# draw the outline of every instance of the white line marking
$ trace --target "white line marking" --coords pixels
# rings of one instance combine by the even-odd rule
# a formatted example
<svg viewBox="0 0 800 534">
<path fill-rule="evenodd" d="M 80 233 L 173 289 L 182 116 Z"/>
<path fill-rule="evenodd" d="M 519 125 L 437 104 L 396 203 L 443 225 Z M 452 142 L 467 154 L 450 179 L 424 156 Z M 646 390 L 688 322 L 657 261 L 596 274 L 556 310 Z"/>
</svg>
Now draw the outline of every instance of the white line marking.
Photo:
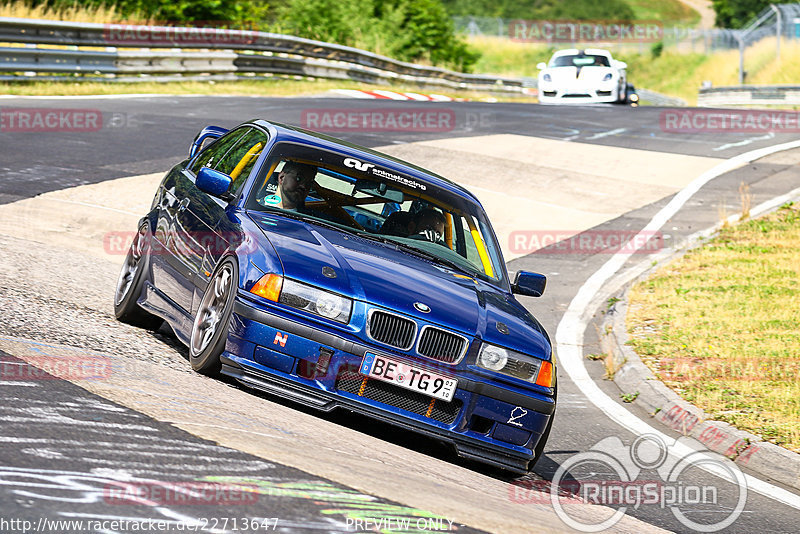
<svg viewBox="0 0 800 534">
<path fill-rule="evenodd" d="M 98 95 L 62 95 L 58 96 L 24 95 L 0 95 L 0 99 L 19 99 L 42 100 L 103 100 L 126 99 L 149 98 L 173 98 L 177 97 L 184 98 L 193 98 L 205 96 L 221 96 L 218 95 L 182 94 L 114 94 L 104 95 L 100 94 Z"/>
<path fill-rule="evenodd" d="M 430 97 L 432 101 L 444 102 L 453 101 L 453 98 L 444 95 L 436 94 L 430 94 L 429 97 Z"/>
<path fill-rule="evenodd" d="M 743 153 L 727 160 L 700 175 L 682 190 L 663 208 L 657 213 L 632 241 L 633 246 L 630 252 L 616 255 L 610 259 L 581 286 L 558 325 L 556 335 L 557 355 L 564 369 L 585 396 L 611 419 L 635 435 L 648 433 L 657 435 L 668 443 L 673 439 L 641 420 L 604 393 L 589 375 L 583 361 L 583 347 L 584 335 L 593 307 L 592 302 L 601 290 L 626 262 L 646 241 L 645 237 L 660 229 L 699 189 L 713 179 L 759 158 L 778 152 L 800 147 L 800 140 Z M 747 474 L 743 473 L 749 489 L 796 509 L 800 509 L 800 496 Z M 703 469 L 731 482 L 729 474 L 721 467 L 701 465 Z M 682 443 L 676 443 L 673 452 L 680 456 L 688 456 L 693 450 Z"/>
<path fill-rule="evenodd" d="M 432 99 L 430 96 L 422 94 L 411 92 L 406 92 L 402 94 L 413 100 L 420 101 L 431 101 Z"/>
<path fill-rule="evenodd" d="M 614 130 L 598 133 L 586 138 L 588 140 L 592 140 L 599 139 L 605 137 L 619 134 L 628 130 L 625 128 L 619 128 Z"/>
<path fill-rule="evenodd" d="M 374 97 L 370 95 L 366 94 L 362 91 L 349 89 L 335 89 L 331 92 L 335 93 L 352 98 L 365 99 L 374 99 Z"/>
<path fill-rule="evenodd" d="M 771 139 L 775 137 L 774 132 L 770 132 L 764 136 L 749 138 L 739 142 L 725 144 L 711 149 L 714 151 L 720 151 L 735 147 L 744 146 L 753 143 L 754 141 Z"/>
<path fill-rule="evenodd" d="M 123 210 L 112 208 L 105 206 L 89 203 L 84 202 L 58 198 L 48 198 L 48 200 L 77 205 L 110 211 L 118 213 L 129 215 L 139 216 L 142 214 Z"/>
<path fill-rule="evenodd" d="M 272 438 L 284 438 L 284 436 L 253 431 L 241 428 L 232 427 L 210 424 L 200 423 L 189 421 L 176 421 L 164 420 L 173 425 L 184 425 L 201 426 L 211 428 L 247 433 L 260 436 Z"/>
</svg>

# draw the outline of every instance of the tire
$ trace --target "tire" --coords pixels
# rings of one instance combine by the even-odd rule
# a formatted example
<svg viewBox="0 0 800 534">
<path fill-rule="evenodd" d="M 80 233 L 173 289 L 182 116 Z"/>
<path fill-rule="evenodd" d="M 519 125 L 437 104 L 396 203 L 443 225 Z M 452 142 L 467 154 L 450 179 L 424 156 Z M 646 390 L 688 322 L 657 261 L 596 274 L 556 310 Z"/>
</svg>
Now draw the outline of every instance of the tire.
<svg viewBox="0 0 800 534">
<path fill-rule="evenodd" d="M 215 271 L 204 294 L 193 323 L 189 347 L 190 363 L 195 371 L 211 376 L 217 375 L 221 369 L 220 356 L 224 350 L 227 337 L 227 333 L 238 286 L 238 267 L 233 258 L 229 257 L 221 262 Z"/>
<path fill-rule="evenodd" d="M 131 325 L 154 330 L 158 329 L 164 320 L 149 313 L 140 307 L 137 302 L 142 292 L 145 280 L 144 274 L 149 261 L 151 250 L 149 224 L 146 223 L 140 227 L 128 251 L 117 282 L 114 300 L 114 309 L 116 318 L 120 321 Z"/>
</svg>

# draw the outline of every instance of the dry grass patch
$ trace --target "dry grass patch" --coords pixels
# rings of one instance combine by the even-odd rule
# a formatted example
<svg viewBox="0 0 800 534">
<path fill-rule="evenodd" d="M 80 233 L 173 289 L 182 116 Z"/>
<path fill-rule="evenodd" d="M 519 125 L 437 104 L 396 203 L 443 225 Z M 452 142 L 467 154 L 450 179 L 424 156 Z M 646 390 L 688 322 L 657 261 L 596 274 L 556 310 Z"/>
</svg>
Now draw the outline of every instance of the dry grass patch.
<svg viewBox="0 0 800 534">
<path fill-rule="evenodd" d="M 185 94 L 259 96 L 269 97 L 321 95 L 335 89 L 356 89 L 373 91 L 379 89 L 392 91 L 433 93 L 476 101 L 491 101 L 529 103 L 536 101 L 535 97 L 519 94 L 493 94 L 432 88 L 423 89 L 409 85 L 381 86 L 345 81 L 314 79 L 295 79 L 276 76 L 268 78 L 236 81 L 214 82 L 210 81 L 114 83 L 85 81 L 46 82 L 42 81 L 0 82 L 0 94 L 41 96 L 60 95 L 150 94 Z"/>
<path fill-rule="evenodd" d="M 632 289 L 627 323 L 633 347 L 657 376 L 687 400 L 704 409 L 711 417 L 763 436 L 766 440 L 800 452 L 800 208 L 786 205 L 773 214 L 723 230 L 705 246 L 690 252 Z"/>
<path fill-rule="evenodd" d="M 76 3 L 70 6 L 53 7 L 41 2 L 11 1 L 0 3 L 0 17 L 27 18 L 33 19 L 56 20 L 75 22 L 107 23 L 138 22 L 142 20 L 141 16 L 124 17 L 117 11 L 114 5 L 81 6 Z"/>
</svg>

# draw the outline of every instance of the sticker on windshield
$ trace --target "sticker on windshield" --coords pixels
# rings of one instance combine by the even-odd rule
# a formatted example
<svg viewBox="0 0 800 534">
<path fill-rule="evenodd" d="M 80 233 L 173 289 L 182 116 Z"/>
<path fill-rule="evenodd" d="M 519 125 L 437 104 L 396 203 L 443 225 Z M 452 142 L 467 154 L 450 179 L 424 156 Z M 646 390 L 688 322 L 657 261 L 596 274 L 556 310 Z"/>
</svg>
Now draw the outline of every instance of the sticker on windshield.
<svg viewBox="0 0 800 534">
<path fill-rule="evenodd" d="M 276 205 L 281 203 L 281 198 L 278 194 L 274 194 L 268 196 L 264 198 L 264 202 L 265 204 L 269 204 Z"/>
<path fill-rule="evenodd" d="M 362 162 L 353 158 L 346 158 L 342 161 L 345 166 L 359 170 L 364 172 L 368 172 L 373 175 L 383 178 L 388 179 L 411 188 L 418 189 L 423 191 L 427 189 L 426 185 L 393 173 L 377 167 L 374 164 Z"/>
</svg>

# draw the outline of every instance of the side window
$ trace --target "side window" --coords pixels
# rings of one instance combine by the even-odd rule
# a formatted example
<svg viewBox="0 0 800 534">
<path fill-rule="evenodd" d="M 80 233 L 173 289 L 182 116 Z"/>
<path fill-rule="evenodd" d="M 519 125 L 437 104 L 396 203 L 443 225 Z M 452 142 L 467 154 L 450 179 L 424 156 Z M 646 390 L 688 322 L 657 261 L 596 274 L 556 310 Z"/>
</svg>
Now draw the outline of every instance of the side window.
<svg viewBox="0 0 800 534">
<path fill-rule="evenodd" d="M 225 135 L 200 153 L 195 161 L 189 169 L 196 175 L 202 167 L 206 167 L 215 168 L 218 163 L 241 136 L 245 133 L 245 129 L 239 129 Z"/>
<path fill-rule="evenodd" d="M 236 195 L 245 182 L 257 160 L 267 143 L 267 135 L 261 131 L 250 127 L 247 132 L 238 139 L 224 156 L 215 166 L 215 169 L 229 175 L 233 180 L 229 193 Z"/>
</svg>

